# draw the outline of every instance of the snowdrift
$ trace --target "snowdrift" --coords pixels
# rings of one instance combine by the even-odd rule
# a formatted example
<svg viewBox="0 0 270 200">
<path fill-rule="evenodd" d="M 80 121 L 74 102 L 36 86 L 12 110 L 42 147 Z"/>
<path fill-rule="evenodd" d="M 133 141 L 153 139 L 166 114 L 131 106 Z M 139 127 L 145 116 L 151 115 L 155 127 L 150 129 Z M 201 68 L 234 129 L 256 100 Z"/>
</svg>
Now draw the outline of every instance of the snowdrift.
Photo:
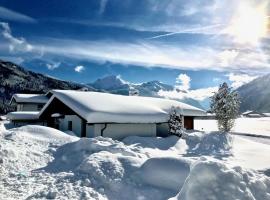
<svg viewBox="0 0 270 200">
<path fill-rule="evenodd" d="M 270 199 L 270 179 L 267 177 L 256 172 L 252 170 L 244 170 L 240 167 L 229 168 L 229 167 L 217 161 L 212 161 L 206 160 L 196 162 L 192 168 L 190 173 L 184 185 L 179 193 L 175 198 L 171 198 L 170 200 L 197 200 L 202 198 L 206 199 L 217 200 L 230 200 L 234 199 L 253 200 L 263 200 Z"/>
<path fill-rule="evenodd" d="M 107 138 L 100 137 L 94 138 L 78 138 L 47 127 L 35 126 L 27 126 L 0 133 L 0 171 L 1 175 L 0 184 L 0 199 L 108 199 L 112 200 L 127 199 L 133 200 L 142 199 L 149 199 L 162 200 L 166 199 L 181 200 L 214 199 L 213 200 L 234 199 L 263 200 L 270 199 L 270 179 L 267 175 L 269 170 L 261 171 L 235 166 L 234 161 L 235 150 L 234 145 L 238 140 L 234 137 L 216 132 L 203 134 L 199 132 L 188 133 L 183 140 L 177 137 L 159 138 L 128 137 L 121 142 Z M 268 150 L 267 144 L 264 148 Z"/>
</svg>

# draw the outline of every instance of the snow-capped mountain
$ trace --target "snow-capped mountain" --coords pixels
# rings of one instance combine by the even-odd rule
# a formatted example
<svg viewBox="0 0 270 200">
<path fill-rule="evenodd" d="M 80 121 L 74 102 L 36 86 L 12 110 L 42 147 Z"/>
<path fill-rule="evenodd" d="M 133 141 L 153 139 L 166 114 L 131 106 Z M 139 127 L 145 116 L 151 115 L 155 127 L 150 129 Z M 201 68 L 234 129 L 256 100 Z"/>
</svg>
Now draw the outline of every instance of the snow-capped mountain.
<svg viewBox="0 0 270 200">
<path fill-rule="evenodd" d="M 247 110 L 254 110 L 262 112 L 270 112 L 270 74 L 267 75 L 259 77 L 237 89 L 237 91 L 239 94 L 241 98 L 241 102 L 240 111 L 243 112 Z"/>
<path fill-rule="evenodd" d="M 90 86 L 101 91 L 108 92 L 116 94 L 128 95 L 134 91 L 140 96 L 160 97 L 162 97 L 157 94 L 161 90 L 166 91 L 170 91 L 174 90 L 174 87 L 156 80 L 138 84 L 128 83 L 130 82 L 123 80 L 120 76 L 110 75 L 112 76 L 107 76 L 103 78 L 97 79 L 95 82 L 88 84 Z M 184 98 L 180 101 L 195 106 L 199 108 L 203 108 L 200 103 L 196 100 L 191 98 Z"/>
</svg>

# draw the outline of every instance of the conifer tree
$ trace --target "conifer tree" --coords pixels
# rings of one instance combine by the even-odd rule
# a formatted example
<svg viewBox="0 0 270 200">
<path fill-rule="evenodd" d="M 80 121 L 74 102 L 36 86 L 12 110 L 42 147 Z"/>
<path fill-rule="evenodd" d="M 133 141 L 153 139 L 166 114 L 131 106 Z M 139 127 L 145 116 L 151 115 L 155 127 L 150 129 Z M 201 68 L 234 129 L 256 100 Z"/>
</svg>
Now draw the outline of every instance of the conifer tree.
<svg viewBox="0 0 270 200">
<path fill-rule="evenodd" d="M 169 122 L 169 131 L 171 135 L 175 135 L 181 137 L 184 131 L 183 118 L 183 116 L 180 111 L 181 111 L 180 108 L 176 107 L 172 107 L 171 110 L 169 119 L 168 124 Z"/>
<path fill-rule="evenodd" d="M 211 102 L 210 106 L 212 114 L 213 113 L 215 113 L 215 118 L 217 119 L 218 125 L 219 130 L 225 132 L 229 132 L 234 125 L 235 119 L 237 117 L 239 110 L 240 104 L 240 100 L 237 92 L 235 91 L 231 91 L 231 88 L 228 87 L 227 83 L 224 82 L 219 88 L 217 92 L 211 97 Z"/>
</svg>

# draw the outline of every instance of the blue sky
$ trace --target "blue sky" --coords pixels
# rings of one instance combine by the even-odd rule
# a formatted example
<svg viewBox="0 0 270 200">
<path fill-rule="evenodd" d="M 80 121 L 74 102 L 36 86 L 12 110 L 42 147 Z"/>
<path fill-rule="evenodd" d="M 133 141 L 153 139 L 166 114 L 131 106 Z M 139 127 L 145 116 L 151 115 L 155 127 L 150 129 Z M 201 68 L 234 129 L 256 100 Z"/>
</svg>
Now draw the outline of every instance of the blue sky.
<svg viewBox="0 0 270 200">
<path fill-rule="evenodd" d="M 93 0 L 82 0 L 78 1 L 66 0 L 37 1 L 33 0 L 0 0 L 0 58 L 13 61 L 29 69 L 63 79 L 86 83 L 107 75 L 121 75 L 122 79 L 136 83 L 153 80 L 157 80 L 174 85 L 188 84 L 187 90 L 195 90 L 215 87 L 223 81 L 227 81 L 235 88 L 265 73 L 270 73 L 269 39 L 269 30 L 265 31 L 265 26 L 269 26 L 269 3 L 264 0 L 230 0 L 226 1 L 216 0 L 203 1 L 199 0 Z M 190 78 L 183 80 L 179 80 L 181 73 Z M 249 21 L 248 26 L 244 21 Z"/>
</svg>

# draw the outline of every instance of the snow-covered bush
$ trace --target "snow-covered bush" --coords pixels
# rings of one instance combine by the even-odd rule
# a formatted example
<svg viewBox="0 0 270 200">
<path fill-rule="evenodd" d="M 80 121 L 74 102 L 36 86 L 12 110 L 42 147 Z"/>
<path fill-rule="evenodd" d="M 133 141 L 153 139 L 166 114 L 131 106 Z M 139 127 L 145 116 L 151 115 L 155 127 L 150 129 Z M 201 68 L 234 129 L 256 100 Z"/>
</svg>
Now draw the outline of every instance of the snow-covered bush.
<svg viewBox="0 0 270 200">
<path fill-rule="evenodd" d="M 184 131 L 183 114 L 182 116 L 181 111 L 179 107 L 174 107 L 174 105 L 171 109 L 171 110 L 168 123 L 169 123 L 169 131 L 171 135 L 175 135 L 181 137 Z"/>
<path fill-rule="evenodd" d="M 230 131 L 231 129 L 234 125 L 235 118 L 237 117 L 240 105 L 240 100 L 237 92 L 233 91 L 230 90 L 232 89 L 228 87 L 227 83 L 224 82 L 219 88 L 218 92 L 215 93 L 211 98 L 211 103 L 210 107 L 212 113 L 215 113 L 215 116 L 218 122 L 218 126 L 219 130 L 226 132 Z"/>
</svg>

